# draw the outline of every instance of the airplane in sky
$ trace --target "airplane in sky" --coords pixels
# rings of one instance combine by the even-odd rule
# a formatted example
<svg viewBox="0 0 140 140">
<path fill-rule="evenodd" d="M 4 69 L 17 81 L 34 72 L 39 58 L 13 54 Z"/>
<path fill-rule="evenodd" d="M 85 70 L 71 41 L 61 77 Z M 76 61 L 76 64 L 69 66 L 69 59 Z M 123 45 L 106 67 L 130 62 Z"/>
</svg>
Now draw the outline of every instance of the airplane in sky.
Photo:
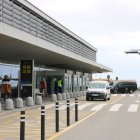
<svg viewBox="0 0 140 140">
<path fill-rule="evenodd" d="M 125 53 L 127 54 L 132 53 L 136 53 L 140 54 L 140 49 L 129 49 L 131 50 L 126 50 Z"/>
</svg>

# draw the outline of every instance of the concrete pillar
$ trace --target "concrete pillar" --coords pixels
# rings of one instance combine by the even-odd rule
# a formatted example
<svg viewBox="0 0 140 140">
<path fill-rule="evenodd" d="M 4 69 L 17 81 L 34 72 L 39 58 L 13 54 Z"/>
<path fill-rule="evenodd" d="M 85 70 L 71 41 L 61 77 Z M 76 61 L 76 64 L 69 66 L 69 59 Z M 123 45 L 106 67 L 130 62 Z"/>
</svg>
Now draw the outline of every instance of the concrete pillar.
<svg viewBox="0 0 140 140">
<path fill-rule="evenodd" d="M 82 96 L 81 90 L 80 92 L 79 90 L 79 95 Z"/>
<path fill-rule="evenodd" d="M 35 104 L 38 105 L 42 105 L 42 96 L 37 95 L 35 98 Z"/>
<path fill-rule="evenodd" d="M 62 99 L 62 94 L 60 93 L 57 94 L 57 99 L 61 101 Z"/>
<path fill-rule="evenodd" d="M 62 100 L 66 100 L 66 93 L 62 93 Z"/>
<path fill-rule="evenodd" d="M 79 91 L 77 91 L 77 95 L 79 98 L 80 94 Z"/>
<path fill-rule="evenodd" d="M 5 104 L 5 109 L 8 110 L 12 110 L 14 108 L 13 105 L 13 100 L 9 98 L 10 99 L 6 99 Z"/>
<path fill-rule="evenodd" d="M 22 108 L 23 106 L 23 102 L 22 98 L 16 98 L 15 103 L 15 107 L 18 108 Z"/>
<path fill-rule="evenodd" d="M 87 90 L 83 91 L 83 95 L 85 96 L 87 91 L 85 91 Z"/>
<path fill-rule="evenodd" d="M 52 94 L 51 97 L 52 102 L 56 102 L 57 100 L 57 98 L 56 94 Z"/>
<path fill-rule="evenodd" d="M 71 99 L 72 98 L 74 97 L 73 92 L 70 93 L 70 94 Z"/>
<path fill-rule="evenodd" d="M 70 93 L 66 93 L 66 98 L 69 99 L 70 99 Z"/>
<path fill-rule="evenodd" d="M 74 94 L 74 98 L 78 97 L 77 96 L 77 93 L 76 92 L 72 93 Z"/>
<path fill-rule="evenodd" d="M 33 106 L 34 104 L 33 97 L 27 97 L 26 101 L 26 105 L 29 106 Z"/>
<path fill-rule="evenodd" d="M 84 96 L 84 91 L 81 91 L 82 96 Z"/>
<path fill-rule="evenodd" d="M 73 92 L 70 92 L 70 98 L 73 98 Z"/>
</svg>

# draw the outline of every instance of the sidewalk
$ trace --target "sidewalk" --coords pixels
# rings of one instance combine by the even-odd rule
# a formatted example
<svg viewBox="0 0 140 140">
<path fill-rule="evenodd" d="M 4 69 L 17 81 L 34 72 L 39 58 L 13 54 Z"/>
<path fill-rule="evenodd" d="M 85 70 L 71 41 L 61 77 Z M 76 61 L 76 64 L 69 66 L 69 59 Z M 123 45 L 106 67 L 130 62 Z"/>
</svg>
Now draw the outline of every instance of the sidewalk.
<svg viewBox="0 0 140 140">
<path fill-rule="evenodd" d="M 26 119 L 25 126 L 25 139 L 28 140 L 40 140 L 41 130 L 41 126 L 40 128 L 41 122 L 41 112 L 40 105 L 36 105 L 29 107 L 25 106 L 22 108 L 10 110 L 2 110 L 0 113 L 0 132 L 1 140 L 19 140 L 20 135 L 20 112 L 21 110 L 25 110 L 25 121 Z M 52 102 L 50 97 L 46 98 L 43 98 L 43 104 L 45 107 L 45 139 L 47 139 L 52 140 L 49 138 L 56 135 L 60 132 L 56 132 L 55 117 L 55 102 Z M 63 101 L 59 101 L 60 106 L 59 117 L 59 131 L 61 131 L 65 129 L 70 127 L 71 126 L 67 126 L 66 107 L 66 100 L 61 100 Z M 70 100 L 70 125 L 76 124 L 78 122 L 75 122 L 75 110 L 73 109 L 75 104 L 75 100 L 76 99 L 72 98 Z M 79 121 L 91 113 L 88 111 L 78 111 L 78 119 Z M 80 98 L 79 96 L 79 104 L 83 102 L 85 102 L 85 96 L 81 96 Z M 24 100 L 24 106 L 26 102 Z"/>
<path fill-rule="evenodd" d="M 9 110 L 5 110 L 4 100 L 2 99 L 0 100 L 1 106 L 0 116 L 3 116 L 9 114 L 13 112 L 18 112 L 22 110 L 26 110 L 24 111 L 32 109 L 39 108 L 41 105 L 37 105 L 29 106 L 26 105 L 26 99 L 23 99 L 23 108 L 15 108 L 15 98 L 10 98 L 13 100 L 14 108 L 15 109 Z M 48 97 L 43 97 L 42 100 L 42 105 L 46 105 L 44 104 L 48 103 L 52 103 L 51 98 L 51 96 L 46 96 Z"/>
</svg>

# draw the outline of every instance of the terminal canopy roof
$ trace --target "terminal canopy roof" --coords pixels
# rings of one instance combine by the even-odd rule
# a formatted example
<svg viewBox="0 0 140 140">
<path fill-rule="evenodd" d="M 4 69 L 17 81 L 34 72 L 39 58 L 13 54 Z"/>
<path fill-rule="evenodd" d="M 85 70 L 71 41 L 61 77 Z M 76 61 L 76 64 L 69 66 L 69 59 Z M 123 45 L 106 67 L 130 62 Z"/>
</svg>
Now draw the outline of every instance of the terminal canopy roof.
<svg viewBox="0 0 140 140">
<path fill-rule="evenodd" d="M 4 1 L 0 8 L 1 13 L 0 14 L 0 61 L 8 63 L 19 63 L 20 60 L 34 60 L 35 66 L 39 65 L 40 66 L 44 66 L 52 68 L 57 68 L 78 71 L 88 73 L 96 73 L 109 72 L 113 71 L 109 68 L 96 62 L 96 54 L 94 59 L 90 60 L 87 56 L 87 58 L 82 55 L 78 54 L 79 52 L 76 50 L 72 52 L 69 47 L 65 48 L 67 44 L 60 45 L 62 41 L 61 35 L 56 37 L 56 33 L 59 33 L 64 36 L 65 42 L 71 40 L 74 42 L 81 42 L 79 43 L 84 44 L 85 48 L 91 48 L 89 49 L 85 49 L 85 54 L 87 50 L 92 51 L 96 53 L 96 49 L 91 45 L 76 35 L 40 10 L 27 1 L 25 0 L 16 0 L 12 1 L 10 0 L 8 1 Z M 43 38 L 42 31 L 46 32 L 44 34 L 46 38 L 46 33 L 50 33 L 47 38 L 50 40 L 44 40 Z M 45 28 L 41 28 L 43 24 L 45 24 Z M 83 49 L 83 45 L 82 46 L 79 50 Z M 53 39 L 57 37 L 57 41 Z M 30 34 L 34 32 L 35 35 Z M 19 15 L 23 15 L 20 18 Z M 79 48 L 80 45 L 78 45 L 77 48 Z M 82 54 L 84 53 L 82 50 Z M 89 53 L 91 56 L 93 55 Z M 61 37 L 61 42 L 60 40 Z"/>
<path fill-rule="evenodd" d="M 8 63 L 19 63 L 20 60 L 31 60 L 33 59 L 35 63 L 35 65 L 41 65 L 53 68 L 57 68 L 73 70 L 85 72 L 90 73 L 97 73 L 108 72 L 112 71 L 111 69 L 107 67 L 87 59 L 81 57 L 73 53 L 69 53 L 64 51 L 64 49 L 59 51 L 58 48 L 56 48 L 52 46 L 49 44 L 43 44 L 43 42 L 38 42 L 31 39 L 33 38 L 29 38 L 30 42 L 26 42 L 27 38 L 22 39 L 24 40 L 14 38 L 12 37 L 1 34 L 0 35 L 0 61 L 4 61 Z"/>
</svg>

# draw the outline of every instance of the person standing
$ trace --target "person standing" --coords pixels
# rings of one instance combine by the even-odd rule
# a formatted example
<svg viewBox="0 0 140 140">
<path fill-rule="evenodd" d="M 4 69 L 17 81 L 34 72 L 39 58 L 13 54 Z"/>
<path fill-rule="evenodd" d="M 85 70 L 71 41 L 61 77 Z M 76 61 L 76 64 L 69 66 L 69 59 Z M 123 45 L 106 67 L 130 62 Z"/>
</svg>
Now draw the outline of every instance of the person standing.
<svg viewBox="0 0 140 140">
<path fill-rule="evenodd" d="M 62 85 L 63 87 L 62 83 L 62 79 L 58 79 L 57 83 L 58 93 L 62 93 Z"/>
<path fill-rule="evenodd" d="M 10 98 L 11 92 L 11 86 L 10 77 L 9 79 L 8 75 L 5 75 L 2 81 L 1 90 L 2 98 L 4 98 L 4 102 L 7 98 Z"/>
<path fill-rule="evenodd" d="M 44 79 L 40 81 L 40 92 L 44 94 L 43 95 L 44 97 L 46 92 L 47 86 L 47 84 L 45 78 L 42 78 Z"/>
</svg>

